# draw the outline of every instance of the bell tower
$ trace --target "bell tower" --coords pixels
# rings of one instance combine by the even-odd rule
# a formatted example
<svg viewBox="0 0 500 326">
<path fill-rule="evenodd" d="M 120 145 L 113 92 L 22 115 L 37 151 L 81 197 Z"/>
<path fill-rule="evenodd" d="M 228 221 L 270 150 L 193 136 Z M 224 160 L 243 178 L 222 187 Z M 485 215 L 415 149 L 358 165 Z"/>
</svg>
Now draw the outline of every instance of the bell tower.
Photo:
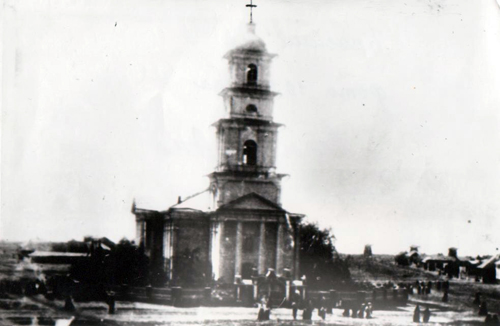
<svg viewBox="0 0 500 326">
<path fill-rule="evenodd" d="M 215 171 L 209 176 L 215 207 L 219 207 L 237 198 L 253 192 L 260 195 L 276 204 L 280 204 L 281 186 L 281 180 L 284 175 L 276 173 L 276 154 L 278 129 L 281 125 L 273 121 L 273 107 L 274 97 L 278 94 L 270 90 L 270 65 L 274 55 L 267 52 L 265 44 L 255 33 L 255 25 L 250 21 L 247 33 L 241 45 L 229 51 L 224 57 L 228 61 L 231 84 L 221 92 L 226 110 L 226 117 L 214 123 L 218 140 L 218 163 Z"/>
</svg>

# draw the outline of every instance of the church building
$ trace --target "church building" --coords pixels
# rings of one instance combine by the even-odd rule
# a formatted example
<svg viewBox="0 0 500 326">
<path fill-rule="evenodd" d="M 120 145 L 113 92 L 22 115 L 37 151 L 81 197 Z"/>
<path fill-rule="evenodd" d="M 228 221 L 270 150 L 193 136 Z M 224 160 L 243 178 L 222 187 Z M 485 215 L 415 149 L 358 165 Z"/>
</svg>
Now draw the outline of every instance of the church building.
<svg viewBox="0 0 500 326">
<path fill-rule="evenodd" d="M 229 284 L 271 274 L 291 280 L 299 278 L 299 228 L 303 215 L 291 213 L 281 206 L 281 180 L 285 175 L 276 172 L 277 137 L 280 124 L 273 121 L 273 106 L 276 93 L 272 91 L 269 80 L 272 61 L 275 55 L 268 52 L 265 44 L 255 33 L 255 25 L 250 21 L 247 34 L 240 45 L 229 51 L 224 58 L 228 60 L 231 82 L 221 93 L 226 111 L 226 115 L 213 124 L 218 142 L 218 163 L 216 169 L 209 176 L 209 185 L 207 189 L 187 198 L 179 198 L 178 203 L 163 211 L 150 210 L 145 207 L 137 207 L 134 202 L 132 212 L 135 216 L 137 228 L 137 243 L 143 247 L 152 264 L 164 272 L 168 280 L 175 282 L 191 272 L 207 279 Z"/>
</svg>

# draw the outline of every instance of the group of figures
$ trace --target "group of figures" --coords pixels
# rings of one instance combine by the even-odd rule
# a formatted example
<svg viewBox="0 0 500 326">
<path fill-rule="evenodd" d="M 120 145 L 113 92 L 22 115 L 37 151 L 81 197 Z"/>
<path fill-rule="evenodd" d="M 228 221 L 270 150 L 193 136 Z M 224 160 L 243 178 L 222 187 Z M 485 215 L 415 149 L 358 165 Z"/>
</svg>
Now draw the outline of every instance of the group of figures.
<svg viewBox="0 0 500 326">
<path fill-rule="evenodd" d="M 363 303 L 358 307 L 360 308 L 345 308 L 343 314 L 344 317 L 361 318 L 363 318 L 372 319 L 373 307 L 371 302 L 367 302 L 369 303 Z"/>
<path fill-rule="evenodd" d="M 299 310 L 302 310 L 302 320 L 311 320 L 313 315 L 313 311 L 317 309 L 317 314 L 321 319 L 325 320 L 328 307 L 328 302 L 326 298 L 322 297 L 318 304 L 314 304 L 313 300 L 308 300 L 304 303 L 298 291 L 296 291 L 292 296 L 290 304 L 292 311 L 293 320 L 297 320 Z M 265 321 L 270 320 L 271 312 L 271 307 L 269 299 L 265 294 L 261 298 L 257 305 L 258 305 L 258 314 L 257 321 Z"/>
<path fill-rule="evenodd" d="M 414 311 L 413 316 L 413 322 L 419 323 L 422 321 L 422 322 L 426 323 L 429 322 L 431 316 L 431 312 L 428 306 L 422 313 L 419 305 L 417 305 Z M 421 320 L 421 316 L 422 316 L 422 320 Z"/>
<path fill-rule="evenodd" d="M 487 305 L 486 301 L 482 300 L 481 299 L 481 293 L 477 292 L 474 299 L 473 304 L 474 306 L 479 307 L 478 315 L 481 316 L 485 316 L 485 324 L 490 325 L 500 325 L 500 321 L 498 315 L 496 314 L 490 314 L 488 311 Z"/>
<path fill-rule="evenodd" d="M 430 295 L 434 286 L 437 291 L 442 291 L 443 295 L 441 301 L 447 303 L 449 298 L 449 288 L 450 284 L 448 280 L 442 281 L 440 280 L 434 283 L 430 280 L 426 282 L 417 280 L 414 284 L 406 287 L 410 294 L 414 294 L 414 289 L 416 290 L 416 294 L 425 296 L 426 295 Z"/>
<path fill-rule="evenodd" d="M 304 320 L 311 320 L 314 310 L 317 309 L 318 311 L 318 315 L 321 319 L 325 320 L 327 311 L 329 309 L 331 314 L 331 308 L 328 307 L 327 299 L 323 296 L 316 306 L 313 301 L 309 300 L 303 304 L 300 294 L 297 290 L 292 296 L 291 304 L 293 320 L 297 320 L 298 310 L 303 309 L 302 318 Z"/>
</svg>

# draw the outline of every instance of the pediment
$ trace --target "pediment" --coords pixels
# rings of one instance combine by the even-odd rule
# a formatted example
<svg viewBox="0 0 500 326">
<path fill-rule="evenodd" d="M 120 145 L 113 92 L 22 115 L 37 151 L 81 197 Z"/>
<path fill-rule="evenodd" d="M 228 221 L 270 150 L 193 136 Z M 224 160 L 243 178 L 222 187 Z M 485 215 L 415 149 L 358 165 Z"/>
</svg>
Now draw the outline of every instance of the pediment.
<svg viewBox="0 0 500 326">
<path fill-rule="evenodd" d="M 255 193 L 251 193 L 246 195 L 245 195 L 234 200 L 220 207 L 218 210 L 259 210 L 278 211 L 283 212 L 284 210 L 281 206 Z"/>
</svg>

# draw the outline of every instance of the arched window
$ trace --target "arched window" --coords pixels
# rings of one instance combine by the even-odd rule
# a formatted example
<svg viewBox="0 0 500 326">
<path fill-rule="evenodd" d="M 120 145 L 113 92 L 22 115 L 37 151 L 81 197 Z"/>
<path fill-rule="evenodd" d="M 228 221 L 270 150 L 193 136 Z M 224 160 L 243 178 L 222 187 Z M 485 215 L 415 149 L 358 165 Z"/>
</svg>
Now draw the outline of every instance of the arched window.
<svg viewBox="0 0 500 326">
<path fill-rule="evenodd" d="M 251 104 L 247 106 L 246 109 L 247 113 L 257 113 L 258 110 L 256 106 L 252 104 Z"/>
<path fill-rule="evenodd" d="M 256 165 L 257 161 L 257 144 L 252 140 L 248 140 L 244 143 L 243 152 L 243 164 L 248 165 Z"/>
<path fill-rule="evenodd" d="M 249 64 L 247 68 L 247 83 L 250 84 L 254 85 L 257 84 L 258 74 L 257 66 L 253 64 Z"/>
</svg>

